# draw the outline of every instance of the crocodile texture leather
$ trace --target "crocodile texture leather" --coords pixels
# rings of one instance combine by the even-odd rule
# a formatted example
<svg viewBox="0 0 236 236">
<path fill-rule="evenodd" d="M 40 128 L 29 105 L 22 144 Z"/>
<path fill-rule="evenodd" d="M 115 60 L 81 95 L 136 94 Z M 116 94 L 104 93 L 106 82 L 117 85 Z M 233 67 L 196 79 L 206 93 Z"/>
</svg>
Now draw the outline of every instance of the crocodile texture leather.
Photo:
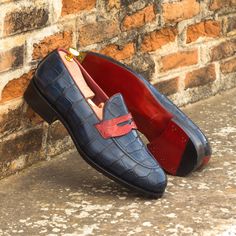
<svg viewBox="0 0 236 236">
<path fill-rule="evenodd" d="M 45 58 L 37 68 L 34 80 L 39 90 L 54 108 L 63 118 L 68 125 L 70 131 L 73 135 L 77 147 L 97 165 L 101 167 L 114 176 L 120 178 L 126 182 L 142 189 L 156 193 L 164 192 L 166 185 L 166 176 L 164 172 L 142 142 L 136 130 L 132 130 L 127 134 L 119 137 L 104 139 L 95 126 L 100 121 L 83 96 L 64 65 L 57 51 L 54 51 Z M 104 104 L 104 120 L 109 120 L 129 114 L 123 98 L 120 94 L 115 94 Z"/>
</svg>

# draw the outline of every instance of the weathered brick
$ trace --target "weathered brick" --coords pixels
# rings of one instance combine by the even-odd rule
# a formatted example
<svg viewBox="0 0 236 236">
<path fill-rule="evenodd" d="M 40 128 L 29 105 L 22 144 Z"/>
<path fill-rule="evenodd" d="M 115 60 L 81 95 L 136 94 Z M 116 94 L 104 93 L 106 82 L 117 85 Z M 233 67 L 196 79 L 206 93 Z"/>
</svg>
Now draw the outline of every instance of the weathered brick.
<svg viewBox="0 0 236 236">
<path fill-rule="evenodd" d="M 43 122 L 43 119 L 35 112 L 34 111 L 31 107 L 27 107 L 27 109 L 24 115 L 24 122 L 26 122 L 30 124 L 37 125 L 35 124 L 39 124 Z"/>
<path fill-rule="evenodd" d="M 108 20 L 106 21 L 99 21 L 95 23 L 88 24 L 84 26 L 79 28 L 79 46 L 86 46 L 91 44 L 100 42 L 106 39 L 112 38 L 113 37 L 119 34 L 120 30 L 119 31 L 119 26 L 117 21 L 112 21 Z"/>
<path fill-rule="evenodd" d="M 16 79 L 11 80 L 4 88 L 2 92 L 1 101 L 0 99 L 0 104 L 4 102 L 9 101 L 16 98 L 22 97 L 24 92 L 28 85 L 31 78 L 32 78 L 33 72 L 34 71 L 30 71 L 29 73 L 24 74 L 20 77 Z"/>
<path fill-rule="evenodd" d="M 42 127 L 37 129 L 28 131 L 28 132 L 18 136 L 16 138 L 4 141 L 0 143 L 0 162 L 3 162 L 15 160 L 17 158 L 22 155 L 28 155 L 28 158 L 35 156 L 35 158 L 39 160 L 40 156 L 40 152 L 42 145 L 43 131 Z"/>
<path fill-rule="evenodd" d="M 20 46 L 10 49 L 12 50 L 4 51 L 0 52 L 0 72 L 7 71 L 11 69 L 14 69 L 19 67 L 23 65 L 24 55 L 24 46 Z"/>
<path fill-rule="evenodd" d="M 208 21 L 201 22 L 197 24 L 189 26 L 187 29 L 187 43 L 190 43 L 195 41 L 199 38 L 202 37 L 210 37 L 212 38 L 219 37 L 221 32 L 221 26 L 220 22 L 212 20 L 206 20 Z"/>
<path fill-rule="evenodd" d="M 231 1 L 227 0 L 211 0 L 211 3 L 209 8 L 211 9 L 209 10 L 217 10 L 223 7 L 224 1 L 226 3 Z"/>
<path fill-rule="evenodd" d="M 175 53 L 162 57 L 160 61 L 161 63 L 161 71 L 167 71 L 169 70 L 187 66 L 193 65 L 198 63 L 198 50 L 193 50 L 191 51 L 184 51 Z"/>
<path fill-rule="evenodd" d="M 67 131 L 61 122 L 56 122 L 52 124 L 49 129 L 48 136 L 47 145 L 48 143 L 47 151 L 48 149 L 47 155 L 51 157 L 52 157 L 61 153 L 69 150 L 75 147 Z"/>
<path fill-rule="evenodd" d="M 22 106 L 21 105 L 14 108 L 10 109 L 6 111 L 3 114 L 1 111 L 0 118 L 0 137 L 6 133 L 7 134 L 11 133 L 17 130 L 21 125 L 22 110 Z"/>
<path fill-rule="evenodd" d="M 0 4 L 9 2 L 13 2 L 15 0 L 0 0 Z"/>
<path fill-rule="evenodd" d="M 40 59 L 44 57 L 49 53 L 55 49 L 60 47 L 63 48 L 69 48 L 72 44 L 72 32 L 67 31 L 65 32 L 60 32 L 50 36 L 45 37 L 45 38 L 38 43 L 36 43 L 32 46 L 34 47 L 32 58 L 33 56 L 33 59 Z"/>
<path fill-rule="evenodd" d="M 175 27 L 172 27 L 168 28 L 164 28 L 160 30 L 154 31 L 146 35 L 145 36 L 142 43 L 141 48 L 141 49 L 143 52 L 147 52 L 154 51 L 171 42 L 174 42 L 176 38 L 177 34 L 177 30 Z"/>
<path fill-rule="evenodd" d="M 161 81 L 154 85 L 157 89 L 160 92 L 166 95 L 170 95 L 174 94 L 178 92 L 178 84 L 179 78 L 177 77 L 175 78 L 170 79 L 163 81 Z"/>
<path fill-rule="evenodd" d="M 149 54 L 146 53 L 141 55 L 139 54 L 137 54 L 132 57 L 132 60 L 130 60 L 129 65 L 133 70 L 140 74 L 145 78 L 148 80 L 150 80 L 151 79 L 153 74 L 155 70 L 155 63 L 154 61 Z"/>
<path fill-rule="evenodd" d="M 220 60 L 225 58 L 233 56 L 236 52 L 236 39 L 232 39 L 222 43 L 212 49 L 211 56 L 212 61 Z"/>
<path fill-rule="evenodd" d="M 128 44 L 121 46 L 114 44 L 109 45 L 102 49 L 100 52 L 101 53 L 111 57 L 117 60 L 124 60 L 133 56 L 135 52 L 135 47 L 133 43 L 128 43 Z"/>
<path fill-rule="evenodd" d="M 163 17 L 166 23 L 173 22 L 178 22 L 187 19 L 189 19 L 199 14 L 200 10 L 200 5 L 198 1 L 196 0 L 183 0 L 181 1 L 168 3 L 164 3 L 162 4 L 163 12 Z"/>
<path fill-rule="evenodd" d="M 123 21 L 123 26 L 124 30 L 129 30 L 140 27 L 144 25 L 149 22 L 152 22 L 155 18 L 154 5 L 150 5 L 139 11 L 131 15 L 126 16 Z"/>
<path fill-rule="evenodd" d="M 221 62 L 220 68 L 222 73 L 224 74 L 233 73 L 231 72 L 236 72 L 236 58 L 232 58 L 234 59 L 231 59 L 222 63 Z"/>
<path fill-rule="evenodd" d="M 216 65 L 212 64 L 205 67 L 195 70 L 191 72 L 187 73 L 185 80 L 185 89 L 201 86 L 202 86 L 214 81 L 216 78 L 215 66 Z"/>
<path fill-rule="evenodd" d="M 48 137 L 50 141 L 54 142 L 58 140 L 60 140 L 64 138 L 68 135 L 68 133 L 66 129 L 62 124 L 62 123 L 58 121 L 54 123 L 53 124 L 49 129 Z"/>
<path fill-rule="evenodd" d="M 236 6 L 236 1 L 234 0 L 211 0 L 211 3 L 209 8 L 211 9 L 209 10 L 217 10 L 227 7 L 231 7 Z"/>
<path fill-rule="evenodd" d="M 223 1 L 225 2 L 229 2 L 229 0 L 215 0 L 211 0 L 211 3 L 209 8 L 211 9 L 209 10 L 217 10 L 223 7 L 223 3 L 224 5 Z"/>
<path fill-rule="evenodd" d="M 121 4 L 120 0 L 106 0 L 107 4 L 108 11 L 109 10 L 110 10 L 114 8 L 119 9 L 121 5 Z"/>
<path fill-rule="evenodd" d="M 66 15 L 71 14 L 77 13 L 84 10 L 89 10 L 95 7 L 96 3 L 96 0 L 63 0 L 62 3 L 62 16 Z"/>
<path fill-rule="evenodd" d="M 236 31 L 236 16 L 232 16 L 234 17 L 229 17 L 227 20 L 227 33 L 229 33 L 233 31 Z"/>
<path fill-rule="evenodd" d="M 121 6 L 124 7 L 128 7 L 129 5 L 133 4 L 139 0 L 120 0 L 121 2 Z"/>
<path fill-rule="evenodd" d="M 47 8 L 43 8 L 32 7 L 28 8 L 21 8 L 9 13 L 5 16 L 4 23 L 4 36 L 9 35 L 31 30 L 45 26 L 47 24 L 49 16 L 49 13 Z"/>
</svg>

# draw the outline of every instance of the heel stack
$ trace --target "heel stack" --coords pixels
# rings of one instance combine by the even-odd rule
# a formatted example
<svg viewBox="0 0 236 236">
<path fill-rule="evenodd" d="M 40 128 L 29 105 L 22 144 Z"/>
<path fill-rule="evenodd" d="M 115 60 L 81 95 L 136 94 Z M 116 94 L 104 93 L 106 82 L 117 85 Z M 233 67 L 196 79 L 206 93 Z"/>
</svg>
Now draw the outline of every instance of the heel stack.
<svg viewBox="0 0 236 236">
<path fill-rule="evenodd" d="M 37 113 L 48 123 L 50 124 L 57 120 L 57 115 L 55 111 L 46 99 L 45 99 L 36 86 L 33 79 L 32 79 L 29 85 L 24 94 L 24 98 L 28 105 Z"/>
</svg>

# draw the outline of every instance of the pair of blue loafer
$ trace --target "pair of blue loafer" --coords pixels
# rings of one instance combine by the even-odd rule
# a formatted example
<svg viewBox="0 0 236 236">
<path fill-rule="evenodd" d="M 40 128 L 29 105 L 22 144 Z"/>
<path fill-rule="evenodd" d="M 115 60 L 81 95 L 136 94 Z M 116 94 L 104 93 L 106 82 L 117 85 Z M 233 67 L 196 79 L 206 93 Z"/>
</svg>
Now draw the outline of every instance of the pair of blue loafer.
<svg viewBox="0 0 236 236">
<path fill-rule="evenodd" d="M 120 63 L 102 55 L 90 52 L 84 53 L 79 61 L 64 49 L 57 49 L 44 58 L 39 65 L 31 82 L 24 95 L 26 102 L 49 124 L 59 119 L 69 132 L 80 155 L 93 167 L 108 177 L 126 186 L 151 197 L 161 197 L 165 190 L 167 183 L 165 171 L 175 175 L 185 176 L 208 161 L 211 153 L 209 145 L 205 137 L 199 129 L 176 107 L 165 97 L 157 92 L 146 80 Z M 147 147 L 140 138 L 137 129 L 144 133 L 151 143 Z M 170 152 L 162 152 L 166 148 L 174 149 Z M 172 133 L 171 127 L 178 130 Z M 168 144 L 168 136 L 170 141 Z"/>
</svg>

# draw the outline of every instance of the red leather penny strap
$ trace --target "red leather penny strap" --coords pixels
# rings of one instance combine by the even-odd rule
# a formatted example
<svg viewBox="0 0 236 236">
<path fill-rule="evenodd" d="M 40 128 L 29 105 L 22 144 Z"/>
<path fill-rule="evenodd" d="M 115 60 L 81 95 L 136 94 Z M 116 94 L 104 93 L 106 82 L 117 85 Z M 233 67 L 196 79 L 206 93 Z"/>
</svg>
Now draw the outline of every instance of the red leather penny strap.
<svg viewBox="0 0 236 236">
<path fill-rule="evenodd" d="M 132 119 L 132 115 L 130 113 L 126 114 L 126 115 L 111 119 L 112 120 L 105 120 L 95 125 L 95 126 L 103 137 L 107 139 L 108 138 L 122 136 L 128 133 L 133 129 L 137 129 L 137 127 L 134 121 L 132 120 L 130 123 L 122 125 L 118 125 L 124 122 L 129 121 Z"/>
</svg>

